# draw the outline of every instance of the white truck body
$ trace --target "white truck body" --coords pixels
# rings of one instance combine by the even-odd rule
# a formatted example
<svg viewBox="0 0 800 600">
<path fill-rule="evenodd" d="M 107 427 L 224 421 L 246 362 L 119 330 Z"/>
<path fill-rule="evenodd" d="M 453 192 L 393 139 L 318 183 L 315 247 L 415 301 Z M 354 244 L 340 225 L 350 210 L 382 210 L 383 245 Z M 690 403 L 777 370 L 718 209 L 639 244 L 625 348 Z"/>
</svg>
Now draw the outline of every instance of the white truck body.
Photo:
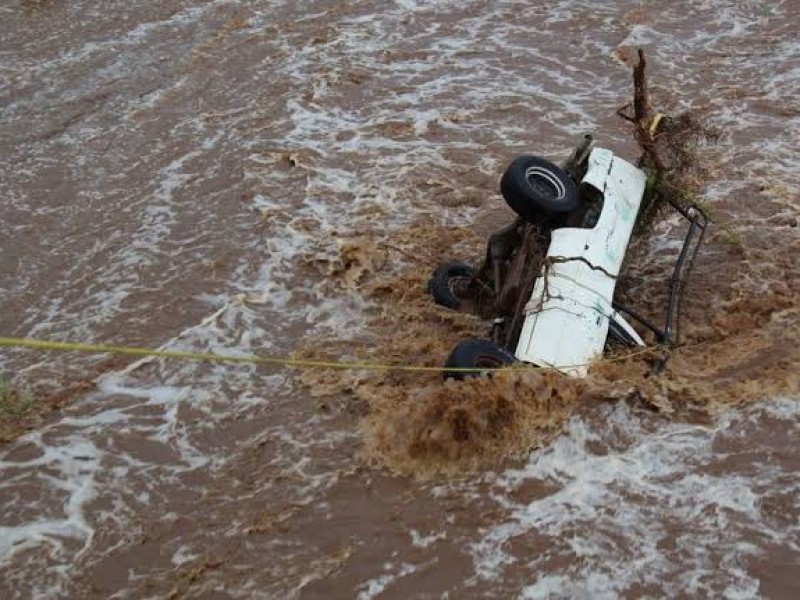
<svg viewBox="0 0 800 600">
<path fill-rule="evenodd" d="M 595 187 L 603 196 L 603 208 L 594 228 L 560 228 L 552 231 L 550 244 L 540 277 L 536 280 L 531 297 L 525 308 L 525 319 L 515 354 L 518 359 L 540 366 L 553 368 L 573 376 L 586 376 L 589 363 L 602 354 L 608 333 L 610 318 L 618 323 L 639 343 L 643 345 L 641 338 L 611 306 L 617 279 L 640 207 L 646 183 L 645 173 L 606 149 L 595 148 L 590 154 L 587 172 L 580 185 Z"/>
</svg>

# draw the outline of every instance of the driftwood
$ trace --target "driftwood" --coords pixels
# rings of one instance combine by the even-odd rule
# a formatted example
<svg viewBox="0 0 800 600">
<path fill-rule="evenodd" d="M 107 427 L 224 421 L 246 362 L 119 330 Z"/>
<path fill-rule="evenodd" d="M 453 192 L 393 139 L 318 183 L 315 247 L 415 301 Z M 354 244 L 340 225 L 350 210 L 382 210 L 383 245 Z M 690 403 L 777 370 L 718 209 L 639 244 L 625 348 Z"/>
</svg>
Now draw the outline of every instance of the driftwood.
<svg viewBox="0 0 800 600">
<path fill-rule="evenodd" d="M 702 113 L 690 109 L 674 117 L 655 110 L 649 93 L 644 50 L 638 49 L 638 63 L 633 67 L 634 101 L 620 109 L 617 114 L 633 125 L 633 134 L 642 152 L 638 165 L 647 175 L 647 183 L 634 234 L 643 235 L 672 206 L 684 215 L 689 223 L 685 242 L 671 279 L 666 321 L 663 332 L 657 335 L 667 342 L 677 342 L 680 336 L 679 327 L 683 288 L 710 218 L 708 205 L 698 196 L 709 174 L 698 151 L 701 145 L 719 140 L 722 132 L 707 123 Z M 730 232 L 729 226 L 722 224 L 723 230 Z"/>
<path fill-rule="evenodd" d="M 617 115 L 634 125 L 634 136 L 642 151 L 642 155 L 639 160 L 639 166 L 653 174 L 654 180 L 660 180 L 666 171 L 664 162 L 659 155 L 655 139 L 655 133 L 663 116 L 659 113 L 654 113 L 648 89 L 648 83 L 646 73 L 647 64 L 644 52 L 640 47 L 638 51 L 638 62 L 633 68 L 634 98 L 632 103 L 628 103 L 617 111 Z M 652 196 L 644 199 L 640 214 L 639 223 L 651 224 L 658 212 L 658 203 Z M 643 227 L 636 227 L 639 232 Z"/>
<path fill-rule="evenodd" d="M 638 52 L 638 63 L 633 67 L 634 100 L 616 111 L 619 116 L 634 125 L 633 134 L 642 151 L 638 166 L 648 174 L 648 195 L 643 206 L 641 220 L 644 226 L 650 223 L 669 202 L 682 206 L 699 203 L 698 193 L 707 177 L 708 172 L 698 154 L 699 147 L 706 142 L 715 142 L 721 137 L 721 131 L 709 125 L 701 113 L 693 110 L 686 111 L 675 117 L 655 110 L 650 94 L 646 71 L 647 63 L 644 51 L 640 48 Z"/>
<path fill-rule="evenodd" d="M 667 170 L 664 161 L 659 154 L 655 138 L 659 125 L 663 119 L 661 113 L 654 112 L 648 89 L 648 83 L 646 73 L 647 64 L 644 52 L 640 47 L 638 51 L 638 64 L 633 68 L 634 91 L 634 100 L 617 111 L 619 116 L 635 125 L 634 135 L 643 152 L 640 162 L 640 166 L 653 170 L 657 173 L 662 173 Z M 632 108 L 633 114 L 628 114 Z"/>
</svg>

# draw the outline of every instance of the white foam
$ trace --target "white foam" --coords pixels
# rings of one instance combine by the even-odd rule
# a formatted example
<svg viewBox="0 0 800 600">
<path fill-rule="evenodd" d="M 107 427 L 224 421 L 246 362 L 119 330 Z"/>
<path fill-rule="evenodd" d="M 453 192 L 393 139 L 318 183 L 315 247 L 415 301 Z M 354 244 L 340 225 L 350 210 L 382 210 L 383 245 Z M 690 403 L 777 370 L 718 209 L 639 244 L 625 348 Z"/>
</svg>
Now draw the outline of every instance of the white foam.
<svg viewBox="0 0 800 600">
<path fill-rule="evenodd" d="M 36 445 L 41 455 L 29 461 L 8 462 L 0 458 L 0 470 L 18 474 L 0 482 L 0 488 L 13 488 L 18 484 L 32 480 L 65 494 L 66 499 L 58 513 L 49 517 L 43 514 L 38 518 L 15 526 L 0 526 L 0 565 L 7 566 L 16 553 L 44 545 L 55 559 L 65 561 L 76 559 L 91 546 L 94 529 L 84 512 L 84 506 L 96 496 L 94 481 L 100 462 L 101 454 L 92 442 L 77 433 L 64 438 L 63 445 L 55 446 L 44 442 L 41 432 L 31 432 L 24 442 Z M 61 538 L 81 540 L 81 546 L 76 554 L 66 550 Z M 45 466 L 59 475 L 51 475 L 44 471 Z"/>
<path fill-rule="evenodd" d="M 753 7 L 696 1 L 692 17 L 669 5 L 642 24 L 624 25 L 618 7 L 571 1 L 546 6 L 499 3 L 400 0 L 378 11 L 341 16 L 331 11 L 304 14 L 295 24 L 325 18 L 331 37 L 314 44 L 288 27 L 275 32 L 274 51 L 259 65 L 242 65 L 251 78 L 237 88 L 198 94 L 197 116 L 188 115 L 163 135 L 192 141 L 173 155 L 167 140 L 152 140 L 153 178 L 145 191 L 121 194 L 138 224 L 128 244 L 108 257 L 75 300 L 68 297 L 108 240 L 98 240 L 51 289 L 49 296 L 23 314 L 22 331 L 31 335 L 60 335 L 90 340 L 100 326 L 119 318 L 127 298 L 143 288 L 135 270 L 167 252 L 179 218 L 176 196 L 198 175 L 193 166 L 215 164 L 219 157 L 241 162 L 244 180 L 260 191 L 252 201 L 254 223 L 269 214 L 261 235 L 242 245 L 242 257 L 227 281 L 198 297 L 209 306 L 207 317 L 182 331 L 165 333 L 161 348 L 245 355 L 287 351 L 299 325 L 326 339 L 364 338 L 364 313 L 374 307 L 364 297 L 325 281 L 324 274 L 298 281 L 299 262 L 336 259 L 339 239 L 375 232 L 381 235 L 427 219 L 455 226 L 470 226 L 477 208 L 446 208 L 414 186 L 420 174 L 458 179 L 451 169 L 465 165 L 497 178 L 507 158 L 521 150 L 556 156 L 574 136 L 605 122 L 609 109 L 629 99 L 629 73 L 607 60 L 616 45 L 647 44 L 660 77 L 681 99 L 707 99 L 732 137 L 725 147 L 725 161 L 748 164 L 762 177 L 798 191 L 796 116 L 779 117 L 723 96 L 719 90 L 762 91 L 771 102 L 794 97 L 800 83 L 797 42 L 778 39 L 767 57 L 734 56 L 742 37 L 761 35 Z M 774 464 L 761 464 L 757 474 L 711 469 L 721 457 L 713 443 L 746 422 L 755 427 L 767 417 L 797 428 L 798 403 L 788 400 L 725 416 L 710 428 L 661 423 L 653 434 L 621 405 L 604 418 L 632 439 L 602 456 L 591 449 L 610 442 L 604 428 L 577 419 L 550 449 L 533 454 L 526 467 L 494 476 L 491 499 L 509 514 L 473 536 L 474 581 L 502 578 L 511 564 L 529 569 L 523 596 L 617 597 L 635 583 L 656 584 L 670 575 L 683 593 L 698 595 L 754 596 L 758 581 L 739 563 L 774 542 L 797 552 L 797 529 L 782 529 L 761 515 L 760 500 L 779 475 L 789 494 L 800 490 L 796 477 Z M 272 441 L 283 450 L 268 459 L 276 475 L 287 475 L 284 493 L 301 502 L 316 498 L 340 476 L 309 459 L 322 446 L 326 455 L 357 433 L 327 429 L 323 418 L 300 416 L 220 449 L 203 436 L 221 423 L 285 402 L 289 377 L 281 372 L 263 376 L 252 365 L 234 367 L 144 359 L 100 379 L 97 392 L 67 408 L 59 419 L 8 448 L 34 443 L 41 456 L 30 461 L 0 459 L 1 488 L 30 479 L 64 500 L 44 500 L 35 519 L 0 530 L 0 560 L 7 566 L 25 550 L 52 549 L 53 562 L 41 568 L 67 582 L 78 554 L 95 550 L 95 530 L 102 522 L 116 523 L 120 545 L 139 505 L 154 503 L 185 474 L 201 468 L 220 477 L 240 446 Z M 35 93 L 0 109 L 4 121 L 28 117 L 28 107 L 46 108 L 71 100 L 84 100 L 110 80 L 160 65 L 163 48 L 150 45 L 171 32 L 202 32 L 202 19 L 226 5 L 246 12 L 244 36 L 276 21 L 278 6 L 218 0 L 181 10 L 165 20 L 136 24 L 120 36 L 85 42 L 41 63 L 20 57 L 13 65 L 15 87 L 40 82 Z M 191 67 L 139 98 L 116 97 L 105 115 L 122 112 L 118 126 L 135 130 L 170 109 L 169 102 L 210 74 Z M 397 556 L 358 589 L 362 597 L 376 596 L 416 568 Z M 44 142 L 30 149 L 33 160 L 4 165 L 21 188 L 42 167 L 57 164 Z M 414 551 L 434 552 L 440 542 L 450 543 L 456 518 L 448 514 L 435 532 L 408 531 Z M 53 142 L 77 149 L 105 132 L 106 121 L 86 119 Z M 161 461 L 106 446 L 109 430 L 166 450 Z M 555 540 L 542 556 L 516 556 L 509 541 L 534 532 Z M 434 499 L 457 491 L 466 506 L 485 496 L 474 485 L 441 485 L 430 492 Z M 709 190 L 712 202 L 747 190 L 730 171 Z M 654 262 L 676 247 L 674 223 L 666 223 L 650 251 Z M 512 494 L 531 480 L 558 487 L 556 492 L 524 503 Z M 688 62 L 713 52 L 732 55 L 716 62 L 716 85 L 708 87 L 709 74 Z M 673 521 L 686 530 L 670 560 L 660 545 Z M 262 91 L 273 81 L 290 84 L 274 114 Z M 192 560 L 204 550 L 187 543 L 171 548 L 174 565 Z M 598 140 L 611 148 L 626 143 L 622 128 L 605 127 Z M 301 160 L 288 176 L 279 167 L 283 152 L 300 152 Z M 61 206 L 28 206 L 36 217 L 60 216 Z M 48 577 L 35 575 L 29 589 L 52 595 Z M 348 76 L 354 69 L 366 76 L 364 98 Z M 88 516 L 87 507 L 98 498 L 115 508 Z M 99 69 L 68 82 L 79 66 L 95 62 Z M 89 154 L 76 158 L 75 170 L 97 167 Z M 546 561 L 561 552 L 569 566 L 559 569 Z M 380 221 L 363 217 L 370 208 L 384 209 Z M 385 124 L 403 123 L 405 133 L 396 136 Z M 201 103 L 214 100 L 223 108 L 214 112 Z M 88 189 L 84 201 L 103 202 Z M 584 26 L 573 40 L 563 32 Z M 166 295 L 173 279 L 162 281 Z M 203 243 L 200 234 L 186 243 Z"/>
<path fill-rule="evenodd" d="M 572 419 L 567 432 L 546 450 L 532 454 L 525 468 L 507 471 L 494 482 L 494 499 L 509 510 L 509 518 L 486 529 L 472 548 L 478 578 L 488 580 L 502 579 L 506 566 L 523 560 L 532 576 L 522 594 L 526 597 L 619 597 L 632 585 L 656 585 L 679 576 L 689 594 L 722 592 L 747 595 L 758 589 L 758 580 L 740 566 L 743 558 L 759 556 L 763 551 L 762 543 L 742 543 L 741 539 L 764 540 L 784 545 L 800 532 L 800 525 L 787 530 L 765 522 L 760 511 L 760 498 L 773 481 L 780 480 L 783 491 L 800 490 L 800 477 L 770 462 L 767 454 L 750 456 L 744 465 L 716 469 L 715 465 L 724 464 L 729 455 L 717 448 L 721 440 L 739 438 L 738 428 L 748 421 L 758 427 L 758 415 L 765 410 L 795 427 L 800 413 L 800 401 L 784 400 L 725 414 L 711 427 L 660 422 L 657 434 L 643 425 L 624 403 L 602 412 L 606 430 L 601 432 L 579 419 Z M 552 545 L 538 556 L 514 556 L 506 548 L 511 540 L 534 533 L 552 540 Z M 509 494 L 528 481 L 556 484 L 557 491 L 527 502 L 514 500 Z M 593 444 L 608 445 L 614 436 L 611 431 L 621 431 L 630 440 L 617 449 L 613 446 L 598 454 L 592 450 Z M 568 559 L 566 567 L 550 567 L 548 561 L 558 556 L 581 558 L 578 563 Z M 662 545 L 673 539 L 677 550 L 667 552 Z M 669 531 L 672 526 L 681 529 L 677 537 Z"/>
<path fill-rule="evenodd" d="M 387 563 L 383 565 L 384 571 L 394 571 L 369 580 L 360 586 L 357 596 L 358 600 L 370 600 L 378 596 L 398 580 L 414 572 L 419 568 L 409 563 L 402 563 L 398 565 L 391 563 Z"/>
</svg>

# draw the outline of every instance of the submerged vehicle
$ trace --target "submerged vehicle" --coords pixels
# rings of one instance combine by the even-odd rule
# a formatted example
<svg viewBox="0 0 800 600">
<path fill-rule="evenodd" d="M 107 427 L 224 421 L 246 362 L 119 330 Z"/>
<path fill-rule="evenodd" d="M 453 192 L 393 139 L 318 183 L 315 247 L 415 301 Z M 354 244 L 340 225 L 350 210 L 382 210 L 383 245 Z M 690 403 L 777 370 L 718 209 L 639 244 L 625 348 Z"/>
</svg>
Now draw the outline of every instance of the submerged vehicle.
<svg viewBox="0 0 800 600">
<path fill-rule="evenodd" d="M 707 227 L 707 216 L 696 206 L 684 206 L 668 201 L 689 225 L 671 277 L 663 328 L 616 301 L 615 292 L 623 261 L 640 215 L 654 200 L 645 172 L 606 149 L 594 148 L 592 136 L 586 135 L 562 168 L 537 156 L 521 156 L 513 160 L 501 178 L 501 195 L 518 216 L 515 221 L 489 237 L 484 263 L 477 270 L 463 263 L 445 263 L 435 270 L 428 287 L 436 302 L 454 310 L 471 306 L 493 322 L 491 340 L 465 340 L 452 351 L 446 363 L 445 377 L 463 378 L 520 361 L 557 370 L 572 376 L 585 376 L 592 361 L 598 358 L 608 346 L 646 347 L 645 339 L 630 322 L 637 324 L 657 344 L 676 343 L 683 287 Z"/>
</svg>

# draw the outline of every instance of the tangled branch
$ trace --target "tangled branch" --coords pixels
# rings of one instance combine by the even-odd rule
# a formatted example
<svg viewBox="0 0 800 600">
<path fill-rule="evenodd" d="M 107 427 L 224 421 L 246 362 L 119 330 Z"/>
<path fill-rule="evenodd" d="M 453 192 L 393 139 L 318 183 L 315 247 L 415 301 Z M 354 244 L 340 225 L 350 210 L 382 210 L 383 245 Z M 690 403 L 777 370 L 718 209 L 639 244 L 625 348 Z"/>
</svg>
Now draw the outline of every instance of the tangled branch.
<svg viewBox="0 0 800 600">
<path fill-rule="evenodd" d="M 674 117 L 655 110 L 649 93 L 646 72 L 647 61 L 643 50 L 638 49 L 638 62 L 633 70 L 634 90 L 634 101 L 616 111 L 618 115 L 634 125 L 634 136 L 643 153 L 638 164 L 648 175 L 648 184 L 640 218 L 640 224 L 646 226 L 654 221 L 670 201 L 684 207 L 699 203 L 698 195 L 709 173 L 698 153 L 702 145 L 719 141 L 722 131 L 710 125 L 702 114 L 695 110 L 688 110 Z"/>
</svg>

